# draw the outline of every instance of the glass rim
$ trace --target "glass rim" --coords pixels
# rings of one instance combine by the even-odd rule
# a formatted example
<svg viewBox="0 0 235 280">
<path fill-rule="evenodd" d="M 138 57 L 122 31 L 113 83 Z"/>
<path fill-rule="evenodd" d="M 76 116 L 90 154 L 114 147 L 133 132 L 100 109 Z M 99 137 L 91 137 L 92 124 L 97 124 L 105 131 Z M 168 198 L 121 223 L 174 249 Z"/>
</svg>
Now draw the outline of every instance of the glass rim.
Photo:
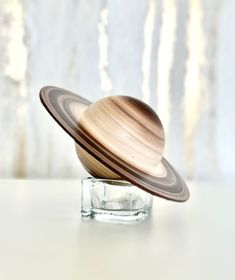
<svg viewBox="0 0 235 280">
<path fill-rule="evenodd" d="M 103 178 L 87 177 L 83 178 L 82 177 L 82 181 L 88 180 L 86 181 L 89 181 L 90 180 L 94 182 L 112 183 L 116 183 L 115 184 L 119 183 L 124 185 L 125 183 L 125 186 L 134 187 L 138 187 L 134 185 L 127 181 L 123 179 L 119 179 Z"/>
</svg>

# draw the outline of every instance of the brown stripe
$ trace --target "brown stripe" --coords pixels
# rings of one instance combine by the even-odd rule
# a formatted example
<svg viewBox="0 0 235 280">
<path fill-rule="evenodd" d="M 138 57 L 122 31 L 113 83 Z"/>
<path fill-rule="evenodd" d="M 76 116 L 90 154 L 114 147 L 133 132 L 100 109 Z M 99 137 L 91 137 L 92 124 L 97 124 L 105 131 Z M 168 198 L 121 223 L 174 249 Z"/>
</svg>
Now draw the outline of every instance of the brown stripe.
<svg viewBox="0 0 235 280">
<path fill-rule="evenodd" d="M 148 133 L 152 134 L 153 136 L 159 138 L 157 139 L 160 139 L 158 140 L 163 142 L 163 146 L 164 144 L 164 137 L 159 135 L 152 130 L 146 125 L 142 123 L 142 122 L 135 118 L 126 110 L 124 110 L 124 108 L 119 105 L 118 102 L 112 99 L 110 101 L 117 107 L 129 118 L 133 120 L 136 124 L 140 126 L 144 129 L 148 130 Z M 159 125 L 162 129 L 163 131 L 163 129 L 160 119 L 159 120 Z"/>
</svg>

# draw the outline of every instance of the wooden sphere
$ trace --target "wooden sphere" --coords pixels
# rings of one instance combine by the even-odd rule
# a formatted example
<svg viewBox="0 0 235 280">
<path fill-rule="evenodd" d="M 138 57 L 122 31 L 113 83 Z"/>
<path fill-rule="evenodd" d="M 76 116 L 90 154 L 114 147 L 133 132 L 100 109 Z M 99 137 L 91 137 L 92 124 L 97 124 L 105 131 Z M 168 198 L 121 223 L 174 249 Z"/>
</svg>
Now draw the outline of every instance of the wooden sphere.
<svg viewBox="0 0 235 280">
<path fill-rule="evenodd" d="M 112 179 L 116 179 L 118 175 L 123 179 L 150 193 L 173 201 L 184 202 L 189 198 L 189 191 L 185 183 L 173 166 L 163 157 L 164 143 L 165 140 L 163 127 L 157 115 L 149 106 L 134 98 L 125 96 L 115 96 L 104 98 L 92 104 L 87 100 L 79 95 L 57 87 L 48 86 L 41 89 L 40 94 L 40 99 L 47 110 L 58 123 L 74 140 L 79 146 L 77 150 L 78 155 L 86 169 L 95 177 L 103 177 Z"/>
<path fill-rule="evenodd" d="M 146 104 L 134 98 L 126 96 L 111 96 L 99 100 L 91 105 L 84 111 L 79 120 L 79 128 L 84 131 L 89 138 L 100 143 L 113 155 L 121 159 L 126 163 L 143 172 L 154 176 L 159 174 L 158 165 L 162 158 L 164 147 L 165 137 L 163 127 L 160 120 L 155 112 Z M 89 173 L 95 177 L 101 178 L 120 179 L 120 176 L 112 171 L 87 152 L 80 146 L 76 145 L 76 152 L 82 164 Z"/>
</svg>

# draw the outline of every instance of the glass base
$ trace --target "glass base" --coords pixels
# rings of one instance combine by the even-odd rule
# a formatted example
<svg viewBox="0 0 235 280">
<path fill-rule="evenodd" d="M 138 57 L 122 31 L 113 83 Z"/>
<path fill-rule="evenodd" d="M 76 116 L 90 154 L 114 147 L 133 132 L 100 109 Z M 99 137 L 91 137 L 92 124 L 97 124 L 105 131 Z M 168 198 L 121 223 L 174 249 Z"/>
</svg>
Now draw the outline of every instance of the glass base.
<svg viewBox="0 0 235 280">
<path fill-rule="evenodd" d="M 110 222 L 132 223 L 141 221 L 148 217 L 151 211 L 152 205 L 152 195 L 129 183 L 129 182 L 121 180 L 103 179 L 90 178 L 86 178 L 82 180 L 82 193 L 81 210 L 81 214 L 84 219 L 95 219 L 99 221 Z"/>
</svg>

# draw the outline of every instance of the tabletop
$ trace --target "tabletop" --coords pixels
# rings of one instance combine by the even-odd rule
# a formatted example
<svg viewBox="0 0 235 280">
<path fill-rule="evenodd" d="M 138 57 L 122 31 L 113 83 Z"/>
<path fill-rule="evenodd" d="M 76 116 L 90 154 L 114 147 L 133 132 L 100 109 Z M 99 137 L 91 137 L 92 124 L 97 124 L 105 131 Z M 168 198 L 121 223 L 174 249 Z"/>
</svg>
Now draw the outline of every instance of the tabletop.
<svg viewBox="0 0 235 280">
<path fill-rule="evenodd" d="M 235 212 L 235 184 L 212 183 L 208 184 L 188 183 L 192 195 L 187 203 L 177 203 L 154 197 L 153 211 L 151 217 L 143 222 L 134 225 L 112 224 L 93 221 L 85 221 L 80 218 L 80 192 L 81 188 L 79 180 L 0 180 L 0 280 L 40 280 L 51 279 L 61 280 L 94 279 L 98 280 L 135 279 L 191 279 L 214 279 L 235 279 L 235 220 L 233 216 Z"/>
</svg>

